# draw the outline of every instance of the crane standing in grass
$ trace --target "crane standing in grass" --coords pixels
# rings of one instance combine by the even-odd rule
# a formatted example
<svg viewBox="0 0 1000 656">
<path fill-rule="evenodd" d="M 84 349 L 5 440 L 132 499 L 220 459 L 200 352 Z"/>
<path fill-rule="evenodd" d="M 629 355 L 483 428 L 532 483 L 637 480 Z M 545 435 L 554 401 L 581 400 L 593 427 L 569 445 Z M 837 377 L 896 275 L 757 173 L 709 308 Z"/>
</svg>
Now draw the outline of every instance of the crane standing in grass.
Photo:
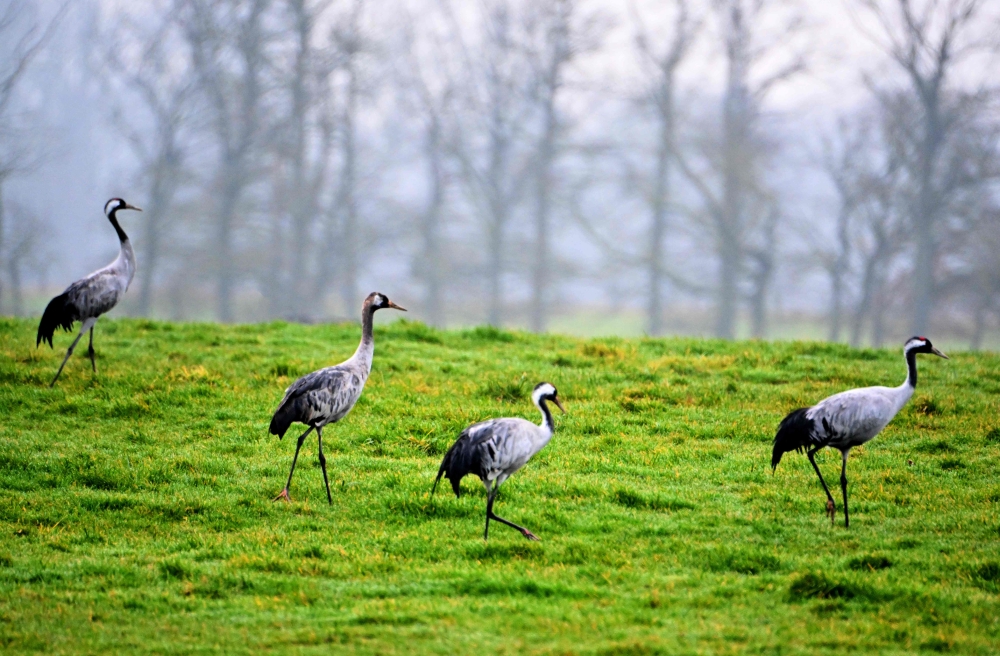
<svg viewBox="0 0 1000 656">
<path fill-rule="evenodd" d="M 916 354 L 929 353 L 947 359 L 947 355 L 936 349 L 926 337 L 911 337 L 904 346 L 904 354 L 908 372 L 906 380 L 898 387 L 877 386 L 848 390 L 829 397 L 811 407 L 794 410 L 782 420 L 775 436 L 772 455 L 772 471 L 776 468 L 785 452 L 805 450 L 828 498 L 827 511 L 832 524 L 835 518 L 835 502 L 813 457 L 816 452 L 827 446 L 840 450 L 842 455 L 841 487 L 844 505 L 845 527 L 849 527 L 847 492 L 846 463 L 850 449 L 864 444 L 881 432 L 913 395 L 917 382 Z"/>
<path fill-rule="evenodd" d="M 362 311 L 362 339 L 353 356 L 340 364 L 315 371 L 300 378 L 288 387 L 282 400 L 271 419 L 269 431 L 281 439 L 293 422 L 301 422 L 309 427 L 298 439 L 294 457 L 285 487 L 274 500 L 291 501 L 289 491 L 299 451 L 307 435 L 315 428 L 318 438 L 318 453 L 329 503 L 333 504 L 326 469 L 326 461 L 322 448 L 322 428 L 328 424 L 335 423 L 347 415 L 360 397 L 371 369 L 374 350 L 373 329 L 373 315 L 378 309 L 390 308 L 407 311 L 387 298 L 384 294 L 373 292 L 364 301 Z"/>
<path fill-rule="evenodd" d="M 44 312 L 39 325 L 36 338 L 36 348 L 44 340 L 53 348 L 53 336 L 57 326 L 71 332 L 75 321 L 82 321 L 81 331 L 69 347 L 65 357 L 50 385 L 54 385 L 83 334 L 89 330 L 90 336 L 88 355 L 92 364 L 92 369 L 96 373 L 95 353 L 93 343 L 93 329 L 99 317 L 110 310 L 117 304 L 128 288 L 135 274 L 136 264 L 134 252 L 128 237 L 118 223 L 117 212 L 124 209 L 142 211 L 137 207 L 130 205 L 120 198 L 112 198 L 105 204 L 105 214 L 116 231 L 120 241 L 120 252 L 112 263 L 71 284 L 64 292 L 50 301 Z"/>
<path fill-rule="evenodd" d="M 565 413 L 555 388 L 551 383 L 543 382 L 535 386 L 531 398 L 542 414 L 542 423 L 537 425 L 523 418 L 502 418 L 489 420 L 467 427 L 445 455 L 432 490 L 433 494 L 442 476 L 447 476 L 457 497 L 460 496 L 460 480 L 469 473 L 477 475 L 484 484 L 487 494 L 486 522 L 484 533 L 484 540 L 488 539 L 489 522 L 493 519 L 518 530 L 529 540 L 539 539 L 527 529 L 498 516 L 493 511 L 494 500 L 500 486 L 506 479 L 525 465 L 527 461 L 548 444 L 554 432 L 554 424 L 546 401 L 552 401 Z"/>
</svg>

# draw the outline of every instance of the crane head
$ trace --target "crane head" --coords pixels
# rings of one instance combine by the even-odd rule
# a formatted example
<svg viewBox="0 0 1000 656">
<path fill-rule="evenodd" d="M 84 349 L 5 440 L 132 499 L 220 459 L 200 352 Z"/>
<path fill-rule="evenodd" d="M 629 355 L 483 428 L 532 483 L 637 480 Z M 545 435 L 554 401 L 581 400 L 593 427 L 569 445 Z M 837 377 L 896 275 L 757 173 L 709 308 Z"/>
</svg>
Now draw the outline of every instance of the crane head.
<svg viewBox="0 0 1000 656">
<path fill-rule="evenodd" d="M 105 205 L 104 209 L 106 216 L 110 218 L 113 214 L 119 210 L 128 209 L 142 212 L 141 208 L 129 204 L 121 198 L 111 198 Z"/>
<path fill-rule="evenodd" d="M 542 401 L 551 401 L 565 414 L 566 411 L 559 398 L 557 390 L 551 383 L 545 382 L 541 382 L 535 386 L 532 395 L 532 399 L 535 404 L 539 406 Z"/>
<path fill-rule="evenodd" d="M 383 309 L 395 309 L 406 312 L 406 309 L 394 303 L 384 294 L 377 292 L 373 292 L 365 299 L 365 307 L 370 307 L 372 311 Z"/>
<path fill-rule="evenodd" d="M 933 354 L 945 359 L 949 359 L 948 356 L 933 346 L 931 342 L 928 338 L 921 336 L 914 336 L 907 341 L 904 348 L 904 352 L 926 353 Z"/>
</svg>

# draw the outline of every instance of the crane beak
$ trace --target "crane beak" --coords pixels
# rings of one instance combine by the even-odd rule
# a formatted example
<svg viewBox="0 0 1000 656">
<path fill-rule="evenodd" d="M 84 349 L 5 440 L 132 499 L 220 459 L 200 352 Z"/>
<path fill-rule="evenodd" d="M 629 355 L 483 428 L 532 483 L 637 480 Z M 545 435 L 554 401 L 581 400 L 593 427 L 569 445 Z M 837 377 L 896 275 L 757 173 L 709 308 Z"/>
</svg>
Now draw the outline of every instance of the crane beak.
<svg viewBox="0 0 1000 656">
<path fill-rule="evenodd" d="M 558 397 L 554 396 L 552 400 L 557 406 L 561 411 L 564 415 L 567 412 Z"/>
<path fill-rule="evenodd" d="M 142 212 L 142 209 L 136 206 L 131 205 L 127 203 L 126 203 L 123 209 L 128 209 Z"/>
<path fill-rule="evenodd" d="M 935 347 L 932 347 L 931 352 L 932 353 L 942 358 L 946 359 L 950 359 L 949 357 Z"/>
<path fill-rule="evenodd" d="M 407 310 L 404 308 L 396 304 L 390 300 L 388 302 L 388 307 L 391 308 L 406 312 Z"/>
</svg>

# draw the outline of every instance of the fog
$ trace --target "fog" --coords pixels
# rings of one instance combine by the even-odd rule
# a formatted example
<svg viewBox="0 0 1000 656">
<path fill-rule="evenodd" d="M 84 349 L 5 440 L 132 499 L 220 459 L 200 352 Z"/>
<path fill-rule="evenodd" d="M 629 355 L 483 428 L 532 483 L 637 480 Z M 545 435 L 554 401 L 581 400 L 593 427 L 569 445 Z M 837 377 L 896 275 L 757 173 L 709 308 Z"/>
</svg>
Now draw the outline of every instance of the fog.
<svg viewBox="0 0 1000 656">
<path fill-rule="evenodd" d="M 411 310 L 407 317 L 441 327 L 481 324 L 571 333 L 825 339 L 885 346 L 917 333 L 973 349 L 1000 347 L 1000 108 L 997 104 L 1000 3 L 972 0 L 851 0 L 809 3 L 772 0 L 601 1 L 595 0 L 156 0 L 149 2 L 0 0 L 0 313 L 36 316 L 65 285 L 114 259 L 119 243 L 101 208 L 117 195 L 145 211 L 118 215 L 136 250 L 139 273 L 115 314 L 193 321 L 356 320 L 365 294 L 377 289 Z"/>
</svg>

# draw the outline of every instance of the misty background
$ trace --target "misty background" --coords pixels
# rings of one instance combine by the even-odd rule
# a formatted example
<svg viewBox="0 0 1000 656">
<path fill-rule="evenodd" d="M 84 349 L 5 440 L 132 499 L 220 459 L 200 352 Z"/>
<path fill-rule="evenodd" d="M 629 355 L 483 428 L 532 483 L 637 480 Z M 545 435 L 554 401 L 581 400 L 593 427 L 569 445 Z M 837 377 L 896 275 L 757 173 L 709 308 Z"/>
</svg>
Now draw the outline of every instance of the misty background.
<svg viewBox="0 0 1000 656">
<path fill-rule="evenodd" d="M 116 314 L 184 320 L 356 320 L 365 294 L 377 289 L 410 310 L 409 317 L 438 326 L 488 324 L 583 334 L 685 334 L 827 339 L 882 346 L 918 333 L 971 348 L 1000 348 L 1000 3 L 983 0 L 854 0 L 803 2 L 771 0 L 262 0 L 0 0 L 0 313 L 36 316 L 70 282 L 114 259 L 119 245 L 101 209 L 115 195 L 145 209 L 119 217 L 137 252 L 137 276 Z"/>
</svg>

